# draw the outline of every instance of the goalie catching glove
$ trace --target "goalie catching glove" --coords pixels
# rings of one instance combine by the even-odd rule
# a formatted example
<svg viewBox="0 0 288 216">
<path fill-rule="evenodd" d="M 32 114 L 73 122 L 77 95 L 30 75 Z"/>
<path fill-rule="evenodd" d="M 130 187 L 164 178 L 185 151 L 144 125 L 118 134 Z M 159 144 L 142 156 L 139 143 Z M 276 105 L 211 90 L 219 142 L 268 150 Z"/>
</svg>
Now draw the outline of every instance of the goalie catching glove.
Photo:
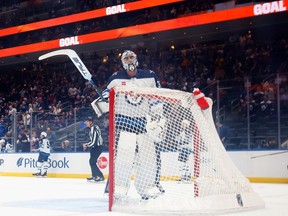
<svg viewBox="0 0 288 216">
<path fill-rule="evenodd" d="M 101 97 L 99 97 L 92 102 L 91 105 L 95 112 L 98 118 L 102 115 L 108 112 L 109 112 L 109 100 L 108 102 L 109 96 L 109 90 L 107 89 L 103 91 L 102 95 L 105 100 L 104 102 Z"/>
<path fill-rule="evenodd" d="M 146 117 L 147 122 L 146 126 L 146 130 L 149 137 L 150 136 L 153 140 L 153 141 L 157 143 L 162 141 L 164 136 L 164 127 L 166 122 L 165 118 L 152 119 L 152 117 L 151 116 L 147 114 Z"/>
<path fill-rule="evenodd" d="M 163 114 L 164 114 L 164 104 L 158 101 L 154 101 L 153 103 L 149 104 L 149 109 L 150 107 L 149 114 L 146 115 L 147 124 L 146 125 L 146 129 L 148 136 L 150 136 L 153 140 L 153 141 L 157 143 L 162 141 L 164 136 L 164 128 L 166 121 L 166 120 Z"/>
</svg>

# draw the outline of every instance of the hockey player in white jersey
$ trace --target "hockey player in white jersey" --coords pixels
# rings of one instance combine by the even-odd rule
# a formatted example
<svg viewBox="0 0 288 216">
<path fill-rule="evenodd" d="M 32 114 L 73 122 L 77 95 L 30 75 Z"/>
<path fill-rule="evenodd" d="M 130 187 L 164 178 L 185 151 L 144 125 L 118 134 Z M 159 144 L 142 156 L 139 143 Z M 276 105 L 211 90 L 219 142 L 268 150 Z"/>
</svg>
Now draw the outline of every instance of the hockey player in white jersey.
<svg viewBox="0 0 288 216">
<path fill-rule="evenodd" d="M 165 191 L 160 184 L 160 167 L 161 169 L 160 150 L 158 143 L 162 141 L 160 135 L 164 127 L 165 119 L 163 115 L 161 121 L 156 122 L 153 116 L 153 110 L 159 114 L 163 113 L 163 104 L 153 103 L 146 101 L 141 97 L 127 95 L 123 100 L 127 103 L 126 106 L 147 106 L 143 109 L 148 111 L 146 115 L 136 113 L 135 116 L 131 116 L 128 109 L 115 110 L 116 116 L 117 140 L 116 149 L 117 155 L 115 159 L 115 186 L 115 197 L 126 195 L 130 186 L 130 176 L 132 171 L 133 165 L 138 166 L 137 171 L 135 174 L 135 187 L 139 195 L 144 199 L 155 198 Z M 141 69 L 138 68 L 138 62 L 136 54 L 133 51 L 127 50 L 123 52 L 121 59 L 124 70 L 117 71 L 109 78 L 107 88 L 103 93 L 103 96 L 107 98 L 109 94 L 110 89 L 117 86 L 127 86 L 161 88 L 159 77 L 153 71 Z M 108 103 L 103 101 L 99 98 L 92 103 L 92 106 L 98 116 L 108 111 Z M 130 125 L 142 123 L 143 127 L 141 127 L 136 130 L 131 130 L 132 126 L 131 125 L 130 130 L 125 129 L 123 124 L 126 124 L 128 121 Z M 145 157 L 143 153 L 152 155 L 151 160 L 142 160 L 138 158 Z M 149 148 L 145 146 L 143 141 L 148 139 L 151 140 Z M 152 175 L 145 171 L 145 167 L 151 167 Z M 127 156 L 121 157 L 122 152 L 126 153 L 122 155 L 127 155 L 127 151 L 129 151 L 130 158 L 127 160 Z M 135 162 L 136 161 L 142 161 L 140 164 Z M 159 139 L 154 139 L 158 135 Z M 123 171 L 125 170 L 129 170 L 129 172 Z"/>
<path fill-rule="evenodd" d="M 48 160 L 50 156 L 50 143 L 48 139 L 47 138 L 47 133 L 45 132 L 41 132 L 39 142 L 38 140 L 39 146 L 39 150 L 38 148 L 39 153 L 37 162 L 36 163 L 37 168 L 37 172 L 32 175 L 36 176 L 40 176 L 45 177 L 47 176 L 48 164 Z"/>
</svg>

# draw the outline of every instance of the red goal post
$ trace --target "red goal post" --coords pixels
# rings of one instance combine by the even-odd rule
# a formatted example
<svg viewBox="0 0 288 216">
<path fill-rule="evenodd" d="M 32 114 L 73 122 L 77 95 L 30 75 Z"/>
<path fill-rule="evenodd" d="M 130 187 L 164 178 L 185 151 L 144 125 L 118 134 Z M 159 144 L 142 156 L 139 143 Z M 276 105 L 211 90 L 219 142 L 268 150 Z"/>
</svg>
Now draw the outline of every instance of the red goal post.
<svg viewBox="0 0 288 216">
<path fill-rule="evenodd" d="M 110 157 L 109 174 L 109 210 L 122 212 L 143 213 L 163 213 L 167 214 L 177 212 L 182 214 L 199 213 L 208 213 L 246 210 L 265 206 L 262 200 L 253 190 L 248 181 L 240 172 L 226 152 L 215 128 L 212 113 L 212 100 L 203 96 L 200 92 L 189 93 L 176 90 L 152 88 L 126 87 L 117 87 L 110 90 L 109 105 L 109 153 Z M 157 193 L 156 183 L 160 183 L 166 191 Z"/>
</svg>

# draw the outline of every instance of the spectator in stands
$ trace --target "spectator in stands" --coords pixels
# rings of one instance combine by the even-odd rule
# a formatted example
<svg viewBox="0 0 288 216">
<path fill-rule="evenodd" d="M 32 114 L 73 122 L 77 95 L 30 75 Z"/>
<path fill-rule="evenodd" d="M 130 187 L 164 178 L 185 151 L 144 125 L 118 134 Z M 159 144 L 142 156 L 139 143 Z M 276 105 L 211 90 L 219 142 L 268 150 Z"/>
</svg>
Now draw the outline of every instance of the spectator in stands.
<svg viewBox="0 0 288 216">
<path fill-rule="evenodd" d="M 29 131 L 28 129 L 24 129 L 23 132 L 22 137 L 23 135 L 22 142 L 22 152 L 26 152 L 26 153 L 31 151 L 30 142 L 30 136 Z"/>
<path fill-rule="evenodd" d="M 56 131 L 57 130 L 64 128 L 66 126 L 64 117 L 62 116 L 57 116 L 54 118 L 53 127 Z"/>
<path fill-rule="evenodd" d="M 47 127 L 46 134 L 47 132 L 47 139 L 49 140 L 50 144 L 50 148 L 52 149 L 56 141 L 56 133 L 50 128 L 52 127 Z"/>
<path fill-rule="evenodd" d="M 225 143 L 227 139 L 228 134 L 228 130 L 224 125 L 219 122 L 216 122 L 216 128 L 219 135 L 220 139 L 222 142 L 225 147 Z"/>
<path fill-rule="evenodd" d="M 260 103 L 260 115 L 263 117 L 267 117 L 273 114 L 275 110 L 274 107 L 274 105 L 272 101 L 268 99 L 268 96 L 264 96 L 263 100 Z"/>
<path fill-rule="evenodd" d="M 30 116 L 29 111 L 24 111 L 22 114 L 22 118 L 24 126 L 24 128 L 29 129 L 30 129 L 31 119 L 31 114 Z"/>
<path fill-rule="evenodd" d="M 261 144 L 260 148 L 265 149 L 275 149 L 279 146 L 277 146 L 277 142 L 273 139 L 265 139 L 267 140 L 263 140 L 261 143 Z"/>
<path fill-rule="evenodd" d="M 0 123 L 0 137 L 4 137 L 8 131 L 8 129 L 6 125 L 5 125 L 3 121 L 1 122 Z"/>
<path fill-rule="evenodd" d="M 252 39 L 256 42 L 251 41 L 251 32 L 240 38 L 235 36 L 229 47 L 223 39 L 209 44 L 205 44 L 203 48 L 200 44 L 193 44 L 187 43 L 188 46 L 178 47 L 174 50 L 161 50 L 161 56 L 158 52 L 142 57 L 150 60 L 152 65 L 157 67 L 161 76 L 162 83 L 169 83 L 165 87 L 175 88 L 190 91 L 192 85 L 200 85 L 203 80 L 206 79 L 197 80 L 193 77 L 208 76 L 204 69 L 208 67 L 208 71 L 213 71 L 209 65 L 211 63 L 217 62 L 217 65 L 222 67 L 222 61 L 217 54 L 220 49 L 223 56 L 219 56 L 225 60 L 225 75 L 229 75 L 231 79 L 228 83 L 232 80 L 237 80 L 237 83 L 243 83 L 243 79 L 246 72 L 246 67 L 250 72 L 252 66 L 254 74 L 251 74 L 252 76 L 262 74 L 261 79 L 266 75 L 272 76 L 278 66 L 275 63 L 273 59 L 277 60 L 278 63 L 282 65 L 281 73 L 283 73 L 283 76 L 287 76 L 287 62 L 286 58 L 287 43 L 278 47 L 274 45 L 276 41 L 271 41 L 268 43 L 262 43 L 262 41 L 255 41 L 256 37 Z M 69 77 L 63 75 L 64 68 L 59 65 L 59 72 L 57 69 L 57 73 L 51 73 L 54 69 L 48 71 L 44 71 L 39 64 L 38 70 L 42 73 L 34 73 L 27 75 L 32 71 L 20 69 L 22 75 L 29 78 L 31 83 L 26 83 L 27 87 L 23 93 L 23 96 L 28 97 L 28 102 L 33 104 L 41 103 L 40 98 L 42 98 L 45 102 L 45 94 L 47 87 L 45 84 L 50 84 L 46 80 L 50 80 L 57 85 L 60 85 L 59 91 L 56 91 L 57 97 L 63 99 L 67 97 L 68 83 L 79 83 L 74 81 L 72 70 Z M 6 105 L 3 109 L 7 111 L 2 113 L 6 115 L 8 114 L 7 104 L 13 104 L 13 107 L 18 108 L 21 101 L 19 97 L 19 91 L 24 85 L 25 79 L 17 79 L 20 71 L 7 70 L 8 77 L 4 70 L 1 76 L 1 84 L 9 87 L 6 99 Z M 91 64 L 96 68 L 99 67 L 97 73 L 102 80 L 101 85 L 107 79 L 110 70 L 114 66 L 109 66 L 109 64 L 104 64 L 97 62 L 102 58 L 97 58 L 97 61 L 91 60 Z M 181 75 L 184 71 L 179 64 L 177 56 L 181 56 L 182 51 L 188 54 L 190 64 L 185 69 L 185 76 L 183 79 Z M 191 4 L 195 1 L 186 1 L 184 5 L 185 6 L 177 7 L 177 16 L 181 16 L 185 11 L 186 6 L 189 5 L 192 12 L 197 10 L 199 8 L 205 8 L 198 4 Z M 270 82 L 265 82 L 262 88 L 272 101 L 274 103 L 276 90 Z M 83 103 L 86 107 L 90 105 L 88 98 L 89 92 L 86 95 L 79 93 L 87 102 Z M 47 39 L 56 32 L 45 29 L 45 36 Z M 259 47 L 263 50 L 257 54 L 261 54 L 262 61 L 260 63 L 256 54 Z M 247 113 L 246 109 L 247 107 L 247 98 L 246 97 L 243 109 L 244 113 L 244 117 Z M 254 115 L 256 108 L 251 101 L 251 115 Z M 73 112 L 69 112 L 67 119 L 72 119 L 70 122 L 73 122 Z M 37 132 L 42 131 L 47 127 L 47 121 L 43 119 L 39 121 L 45 121 L 45 126 Z M 29 100 L 29 96 L 27 96 L 29 89 L 34 98 Z M 96 5 L 91 5 L 84 7 L 87 9 L 96 7 Z M 117 57 L 115 54 L 116 57 L 112 58 L 109 57 L 109 61 L 114 62 Z M 170 5 L 166 8 L 169 8 L 168 13 L 174 6 Z M 268 110 L 264 107 L 268 104 L 263 102 L 262 107 Z M 39 102 L 35 101 L 35 97 L 39 97 Z M 260 83 L 264 81 L 257 77 Z M 101 3 L 97 4 L 97 7 L 101 7 Z M 87 6 L 87 1 L 82 3 Z M 166 62 L 170 62 L 169 66 L 167 66 Z M 46 107 L 52 104 L 47 104 L 42 110 Z M 12 123 L 9 123 L 8 127 L 11 127 Z M 4 43 L 6 46 L 11 43 Z M 272 91 L 268 90 L 272 86 Z M 202 3 L 202 1 L 197 1 L 198 3 Z M 149 17 L 149 19 L 154 19 L 153 17 Z M 61 79 L 61 83 L 57 81 Z M 38 123 L 40 118 L 38 118 L 37 123 Z M 100 24 L 105 23 L 101 21 Z M 150 55 L 153 59 L 148 57 Z M 281 56 L 279 53 L 281 50 Z M 38 74 L 36 76 L 32 74 Z M 11 22 L 7 24 L 12 24 Z"/>
<path fill-rule="evenodd" d="M 46 102 L 43 100 L 43 97 L 39 97 L 37 101 L 38 101 L 38 106 L 37 106 L 40 111 L 42 111 L 46 110 L 47 106 Z"/>
<path fill-rule="evenodd" d="M 29 106 L 28 111 L 30 115 L 33 115 L 34 107 L 33 109 L 33 104 L 31 103 L 29 103 Z"/>
<path fill-rule="evenodd" d="M 9 105 L 8 117 L 9 117 L 12 122 L 15 114 L 16 114 L 17 110 L 14 106 L 13 108 L 13 105 Z"/>
<path fill-rule="evenodd" d="M 58 105 L 57 103 L 53 110 L 53 114 L 56 115 L 60 115 L 62 110 L 61 108 L 61 104 L 58 103 Z"/>
<path fill-rule="evenodd" d="M 69 88 L 68 90 L 68 94 L 72 107 L 75 107 L 75 103 L 76 97 L 78 93 L 78 90 L 76 86 L 72 83 L 71 83 Z"/>
<path fill-rule="evenodd" d="M 16 147 L 16 152 L 30 152 L 30 143 L 26 134 L 28 133 L 28 130 L 23 130 L 22 132 L 18 134 L 18 137 Z"/>
<path fill-rule="evenodd" d="M 38 139 L 36 131 L 32 131 L 31 135 L 30 144 L 31 152 L 32 152 L 36 151 L 39 147 L 39 137 Z"/>
<path fill-rule="evenodd" d="M 41 131 L 46 130 L 48 127 L 48 121 L 47 121 L 42 118 L 37 121 L 37 126 L 36 131 L 39 135 L 41 132 Z"/>
<path fill-rule="evenodd" d="M 61 148 L 58 150 L 61 152 L 72 152 L 73 150 L 72 146 L 71 145 L 69 140 L 63 140 L 61 144 Z"/>
<path fill-rule="evenodd" d="M 282 143 L 280 147 L 283 148 L 288 148 L 288 139 Z"/>
<path fill-rule="evenodd" d="M 260 104 L 261 102 L 262 100 L 263 102 L 264 96 L 264 92 L 262 90 L 261 86 L 257 86 L 257 88 L 253 95 L 253 99 L 254 99 L 256 104 Z"/>
</svg>

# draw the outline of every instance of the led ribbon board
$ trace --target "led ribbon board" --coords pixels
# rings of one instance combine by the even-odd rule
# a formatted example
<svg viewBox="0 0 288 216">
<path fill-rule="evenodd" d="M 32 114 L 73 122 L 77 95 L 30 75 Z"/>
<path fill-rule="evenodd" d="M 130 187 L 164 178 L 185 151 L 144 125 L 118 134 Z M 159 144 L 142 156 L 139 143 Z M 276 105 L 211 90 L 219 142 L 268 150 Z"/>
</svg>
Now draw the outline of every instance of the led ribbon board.
<svg viewBox="0 0 288 216">
<path fill-rule="evenodd" d="M 287 11 L 288 0 L 284 0 L 282 1 L 275 1 L 267 3 L 253 5 L 237 8 L 230 9 L 214 12 L 210 12 L 168 20 L 133 26 L 121 28 L 99 32 L 65 38 L 38 43 L 8 48 L 0 50 L 0 58 L 10 56 L 55 49 L 62 47 L 93 43 L 108 40 L 110 40 L 140 35 L 170 30 L 190 27 L 226 21 L 230 21 L 245 18 Z"/>
</svg>

